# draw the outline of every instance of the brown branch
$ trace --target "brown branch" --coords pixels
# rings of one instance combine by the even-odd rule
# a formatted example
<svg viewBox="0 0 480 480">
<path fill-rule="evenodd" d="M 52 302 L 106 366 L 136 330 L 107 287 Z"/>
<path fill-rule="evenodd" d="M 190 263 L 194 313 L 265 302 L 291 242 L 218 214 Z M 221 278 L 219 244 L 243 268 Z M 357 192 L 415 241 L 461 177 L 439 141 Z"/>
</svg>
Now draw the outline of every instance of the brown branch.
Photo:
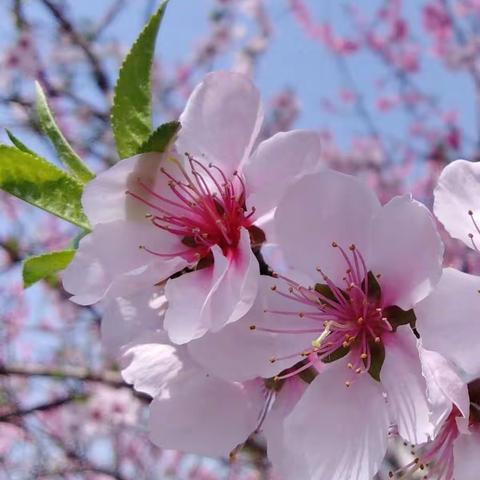
<svg viewBox="0 0 480 480">
<path fill-rule="evenodd" d="M 48 377 L 59 380 L 70 379 L 74 379 L 87 382 L 102 383 L 118 388 L 122 387 L 131 388 L 128 384 L 125 383 L 119 373 L 115 371 L 107 371 L 96 373 L 82 367 L 70 366 L 64 366 L 59 368 L 47 367 L 40 365 L 0 365 L 0 376 L 43 377 Z"/>
<path fill-rule="evenodd" d="M 87 39 L 79 32 L 76 29 L 72 22 L 67 18 L 59 7 L 55 3 L 50 0 L 42 0 L 42 2 L 45 6 L 53 15 L 56 20 L 64 31 L 70 38 L 74 44 L 78 46 L 84 53 L 91 67 L 98 88 L 104 93 L 108 93 L 110 89 L 110 83 L 107 75 L 103 70 L 101 63 L 93 51 Z"/>
<path fill-rule="evenodd" d="M 11 419 L 25 416 L 34 413 L 42 411 L 46 411 L 57 408 L 66 404 L 82 399 L 86 398 L 85 396 L 77 395 L 70 395 L 65 397 L 59 398 L 55 400 L 31 407 L 27 408 L 19 408 L 3 414 L 0 414 L 0 421 L 7 421 Z"/>
</svg>

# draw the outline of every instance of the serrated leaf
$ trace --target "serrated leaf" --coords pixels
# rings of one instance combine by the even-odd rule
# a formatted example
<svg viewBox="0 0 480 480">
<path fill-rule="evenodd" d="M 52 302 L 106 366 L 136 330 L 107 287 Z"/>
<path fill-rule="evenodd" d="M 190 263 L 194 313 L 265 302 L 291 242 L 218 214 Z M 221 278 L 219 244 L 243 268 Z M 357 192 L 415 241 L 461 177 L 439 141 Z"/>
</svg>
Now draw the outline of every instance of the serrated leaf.
<svg viewBox="0 0 480 480">
<path fill-rule="evenodd" d="M 24 261 L 22 274 L 23 278 L 24 288 L 27 288 L 38 281 L 65 269 L 69 264 L 73 258 L 75 253 L 75 249 L 67 249 L 69 250 L 56 251 L 28 258 Z"/>
<path fill-rule="evenodd" d="M 27 153 L 10 146 L 0 145 L 0 188 L 13 195 L 29 203 L 87 230 L 91 229 L 83 212 L 81 204 L 81 197 L 84 186 L 74 178 L 40 157 Z"/>
<path fill-rule="evenodd" d="M 163 153 L 169 146 L 174 140 L 176 135 L 180 128 L 180 123 L 177 121 L 173 121 L 161 125 L 153 132 L 140 148 L 137 153 L 143 153 L 156 152 Z"/>
<path fill-rule="evenodd" d="M 82 160 L 76 153 L 63 135 L 55 121 L 52 113 L 48 105 L 46 97 L 39 83 L 35 82 L 36 94 L 36 110 L 40 126 L 43 132 L 48 136 L 60 159 L 67 169 L 81 181 L 85 183 L 94 178 L 94 174 L 87 167 Z"/>
<path fill-rule="evenodd" d="M 119 76 L 115 85 L 111 119 L 117 151 L 120 158 L 130 157 L 140 152 L 141 147 L 149 138 L 152 132 L 151 93 L 151 69 L 158 30 L 168 2 L 164 1 L 149 21 L 129 51 L 120 69 Z"/>
<path fill-rule="evenodd" d="M 13 134 L 10 130 L 6 129 L 6 132 L 8 137 L 15 147 L 24 152 L 29 153 L 35 155 L 35 153 L 31 150 Z"/>
</svg>

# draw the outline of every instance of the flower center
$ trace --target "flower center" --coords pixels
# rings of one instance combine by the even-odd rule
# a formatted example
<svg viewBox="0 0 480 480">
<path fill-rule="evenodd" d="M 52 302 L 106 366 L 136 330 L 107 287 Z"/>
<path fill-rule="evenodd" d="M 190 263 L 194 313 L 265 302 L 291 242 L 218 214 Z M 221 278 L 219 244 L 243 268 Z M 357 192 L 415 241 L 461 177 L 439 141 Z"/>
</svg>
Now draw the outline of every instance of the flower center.
<svg viewBox="0 0 480 480">
<path fill-rule="evenodd" d="M 177 176 L 163 168 L 159 171 L 165 176 L 171 193 L 168 198 L 155 191 L 147 185 L 141 179 L 137 179 L 139 193 L 128 191 L 126 193 L 152 209 L 146 216 L 154 226 L 182 238 L 182 242 L 188 249 L 172 253 L 157 252 L 144 245 L 140 247 L 152 254 L 163 257 L 183 256 L 190 261 L 197 261 L 209 254 L 212 246 L 218 245 L 226 256 L 234 250 L 239 243 L 241 227 L 249 228 L 252 224 L 251 218 L 255 211 L 254 207 L 248 214 L 245 205 L 246 191 L 244 181 L 237 171 L 230 178 L 218 167 L 210 163 L 207 167 L 187 153 L 186 155 L 190 169 L 189 173 L 175 158 L 171 159 L 177 169 Z"/>
<path fill-rule="evenodd" d="M 292 334 L 311 333 L 316 335 L 309 346 L 303 351 L 286 357 L 272 358 L 271 362 L 288 358 L 295 358 L 298 354 L 304 359 L 299 366 L 275 378 L 280 379 L 295 375 L 309 368 L 319 361 L 327 363 L 349 355 L 348 368 L 356 374 L 367 372 L 378 381 L 384 357 L 383 337 L 386 333 L 394 331 L 398 324 L 411 322 L 411 316 L 397 307 L 383 306 L 380 286 L 374 274 L 367 269 L 364 258 L 354 244 L 350 245 L 347 250 L 332 241 L 332 247 L 336 249 L 345 263 L 345 275 L 340 286 L 335 284 L 320 268 L 316 269 L 321 275 L 324 283 L 318 283 L 313 287 L 306 287 L 282 275 L 274 274 L 274 277 L 281 279 L 286 291 L 274 284 L 272 291 L 292 301 L 292 310 L 268 310 L 264 312 L 276 315 L 285 315 L 310 320 L 308 328 L 279 329 L 275 328 L 263 328 L 252 324 L 251 329 L 276 333 Z M 311 320 L 318 322 L 318 327 L 312 326 Z M 352 378 L 345 382 L 350 387 Z"/>
</svg>

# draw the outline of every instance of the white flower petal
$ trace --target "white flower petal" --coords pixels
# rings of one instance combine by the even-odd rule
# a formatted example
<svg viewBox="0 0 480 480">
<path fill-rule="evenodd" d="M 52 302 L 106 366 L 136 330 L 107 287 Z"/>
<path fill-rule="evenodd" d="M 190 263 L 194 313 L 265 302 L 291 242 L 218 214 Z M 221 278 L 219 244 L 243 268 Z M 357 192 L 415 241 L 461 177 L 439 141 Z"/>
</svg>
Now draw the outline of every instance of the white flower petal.
<svg viewBox="0 0 480 480">
<path fill-rule="evenodd" d="M 232 72 L 216 72 L 207 75 L 201 83 L 194 90 L 180 119 L 181 127 L 176 144 L 179 154 L 187 152 L 200 161 L 211 162 L 222 168 L 225 173 L 229 174 L 238 169 L 244 159 L 249 155 L 260 128 L 262 120 L 262 114 L 259 93 L 248 77 Z"/>
<path fill-rule="evenodd" d="M 379 384 L 367 375 L 359 375 L 350 387 L 345 386 L 345 375 L 349 370 L 344 362 L 338 361 L 331 364 L 315 378 L 292 411 L 285 419 L 284 431 L 286 448 L 304 463 L 309 472 L 308 480 L 362 480 L 371 479 L 378 470 L 386 451 L 389 423 L 386 405 Z"/>
<path fill-rule="evenodd" d="M 480 338 L 480 296 L 479 292 L 480 284 L 480 278 L 447 267 L 444 272 L 435 290 L 424 300 L 415 306 L 415 312 L 417 319 L 417 328 L 421 336 L 423 344 L 427 349 L 437 351 L 463 369 L 471 379 L 480 377 L 480 365 L 478 353 L 478 338 Z"/>
<path fill-rule="evenodd" d="M 469 214 L 470 210 L 478 225 L 480 218 L 480 164 L 463 160 L 457 160 L 445 167 L 439 178 L 437 187 L 434 192 L 434 213 L 452 237 L 459 239 L 465 243 L 468 247 L 472 248 L 472 241 L 468 234 L 473 234 L 475 243 L 480 249 L 480 235 Z"/>
<path fill-rule="evenodd" d="M 347 249 L 350 244 L 355 244 L 364 257 L 368 258 L 370 247 L 370 232 L 372 219 L 380 208 L 380 204 L 373 191 L 356 178 L 336 172 L 326 170 L 319 173 L 305 176 L 291 186 L 281 200 L 275 212 L 275 226 L 276 240 L 282 249 L 289 267 L 299 270 L 312 276 L 318 266 L 335 282 L 340 284 L 347 268 L 346 264 L 338 249 L 332 247 L 332 241 Z"/>
<path fill-rule="evenodd" d="M 380 374 L 381 383 L 387 394 L 389 406 L 401 437 L 414 444 L 424 443 L 433 435 L 433 427 L 430 422 L 429 407 L 427 395 L 427 385 L 423 375 L 417 345 L 417 340 L 411 329 L 407 326 L 402 326 L 385 341 L 385 359 Z"/>
<path fill-rule="evenodd" d="M 441 276 L 443 256 L 443 245 L 435 226 L 433 217 L 425 206 L 412 199 L 408 194 L 400 197 L 396 197 L 386 204 L 378 213 L 374 219 L 372 229 L 372 244 L 371 257 L 368 266 L 375 274 L 380 274 L 379 283 L 382 289 L 382 297 L 384 305 L 396 305 L 405 310 L 409 310 L 419 301 L 426 297 L 432 290 Z"/>
<path fill-rule="evenodd" d="M 254 206 L 256 210 L 256 218 L 260 218 L 276 207 L 282 195 L 287 187 L 304 175 L 312 173 L 321 167 L 321 157 L 320 138 L 317 132 L 305 130 L 294 130 L 289 132 L 281 132 L 260 143 L 252 156 L 247 159 L 243 168 L 249 193 L 247 200 L 248 208 Z"/>
</svg>

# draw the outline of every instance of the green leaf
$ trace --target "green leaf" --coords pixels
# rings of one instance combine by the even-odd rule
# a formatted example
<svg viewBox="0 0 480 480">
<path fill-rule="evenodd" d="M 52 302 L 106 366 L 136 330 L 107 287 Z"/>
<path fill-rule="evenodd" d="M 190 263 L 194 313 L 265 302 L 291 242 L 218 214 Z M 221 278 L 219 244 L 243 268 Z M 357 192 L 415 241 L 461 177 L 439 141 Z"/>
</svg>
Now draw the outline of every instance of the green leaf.
<svg viewBox="0 0 480 480">
<path fill-rule="evenodd" d="M 166 123 L 158 127 L 142 145 L 137 153 L 142 153 L 157 152 L 161 153 L 165 151 L 174 140 L 176 135 L 180 128 L 180 123 L 176 121 L 171 121 L 173 122 Z"/>
<path fill-rule="evenodd" d="M 74 249 L 69 249 L 67 250 L 50 252 L 42 255 L 31 257 L 25 260 L 23 264 L 23 278 L 24 288 L 27 288 L 38 281 L 54 274 L 66 268 L 74 257 L 75 251 Z"/>
<path fill-rule="evenodd" d="M 61 132 L 55 121 L 52 113 L 48 105 L 46 97 L 39 83 L 35 82 L 36 92 L 36 109 L 39 123 L 43 131 L 49 138 L 63 164 L 80 180 L 85 183 L 94 178 L 94 175 L 83 162 L 82 160 L 75 152 Z"/>
<path fill-rule="evenodd" d="M 129 51 L 120 69 L 119 76 L 115 85 L 111 119 L 113 132 L 118 153 L 121 158 L 130 157 L 140 152 L 142 147 L 148 140 L 152 132 L 151 93 L 151 69 L 158 30 L 166 8 L 167 1 L 163 1 L 159 8 L 149 21 Z"/>
<path fill-rule="evenodd" d="M 29 203 L 85 229 L 89 231 L 90 227 L 81 207 L 81 197 L 84 186 L 74 178 L 40 157 L 27 153 L 10 146 L 0 145 L 0 188 L 13 195 Z"/>
<path fill-rule="evenodd" d="M 16 137 L 13 134 L 10 130 L 6 129 L 6 132 L 8 137 L 15 147 L 24 152 L 29 153 L 35 155 L 35 153 L 31 150 Z"/>
</svg>

